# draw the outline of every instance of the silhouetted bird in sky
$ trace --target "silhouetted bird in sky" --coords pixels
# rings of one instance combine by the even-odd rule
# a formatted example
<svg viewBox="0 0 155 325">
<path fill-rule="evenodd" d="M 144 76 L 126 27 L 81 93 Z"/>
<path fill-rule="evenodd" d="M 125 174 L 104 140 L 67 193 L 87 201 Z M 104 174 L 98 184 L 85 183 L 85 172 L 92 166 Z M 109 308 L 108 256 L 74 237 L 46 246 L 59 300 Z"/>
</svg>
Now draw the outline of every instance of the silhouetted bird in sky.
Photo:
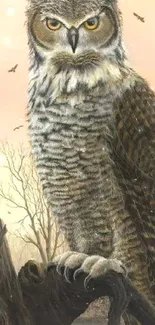
<svg viewBox="0 0 155 325">
<path fill-rule="evenodd" d="M 10 72 L 16 72 L 16 70 L 18 66 L 18 64 L 17 64 L 9 70 L 7 71 Z"/>
<path fill-rule="evenodd" d="M 144 17 L 142 17 L 139 15 L 135 13 L 132 14 L 136 17 L 137 17 L 137 19 L 144 23 L 145 21 Z"/>
<path fill-rule="evenodd" d="M 23 127 L 23 125 L 20 125 L 16 127 L 12 130 L 15 131 Z"/>
</svg>

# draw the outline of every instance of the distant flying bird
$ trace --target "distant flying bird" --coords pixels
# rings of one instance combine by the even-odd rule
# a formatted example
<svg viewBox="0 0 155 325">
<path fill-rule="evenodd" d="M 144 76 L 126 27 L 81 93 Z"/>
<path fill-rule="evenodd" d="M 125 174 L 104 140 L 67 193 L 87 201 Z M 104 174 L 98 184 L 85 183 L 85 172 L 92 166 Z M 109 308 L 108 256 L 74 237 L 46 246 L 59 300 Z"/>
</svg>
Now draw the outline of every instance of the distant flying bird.
<svg viewBox="0 0 155 325">
<path fill-rule="evenodd" d="M 19 126 L 14 128 L 13 131 L 15 131 L 23 127 L 23 125 L 19 125 Z"/>
<path fill-rule="evenodd" d="M 16 72 L 16 70 L 18 66 L 18 64 L 17 64 L 9 70 L 7 71 L 10 72 Z"/>
<path fill-rule="evenodd" d="M 132 14 L 136 17 L 137 17 L 137 19 L 144 23 L 145 21 L 144 17 L 142 17 L 135 13 Z"/>
</svg>

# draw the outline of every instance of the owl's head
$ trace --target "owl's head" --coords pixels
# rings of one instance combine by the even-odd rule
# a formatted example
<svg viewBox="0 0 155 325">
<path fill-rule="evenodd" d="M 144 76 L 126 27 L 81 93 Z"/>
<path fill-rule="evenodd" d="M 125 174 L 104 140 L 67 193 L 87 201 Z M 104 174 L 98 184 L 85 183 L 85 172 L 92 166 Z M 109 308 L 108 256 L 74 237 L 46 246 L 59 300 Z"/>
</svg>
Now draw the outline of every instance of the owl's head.
<svg viewBox="0 0 155 325">
<path fill-rule="evenodd" d="M 34 0 L 29 0 L 29 6 L 27 11 L 28 21 L 28 32 L 31 45 L 38 53 L 43 58 L 51 58 L 55 65 L 57 65 L 58 69 L 67 69 L 70 67 L 78 69 L 84 69 L 88 67 L 98 65 L 106 57 L 121 60 L 124 55 L 121 42 L 121 23 L 120 14 L 117 5 L 116 0 Z"/>
</svg>

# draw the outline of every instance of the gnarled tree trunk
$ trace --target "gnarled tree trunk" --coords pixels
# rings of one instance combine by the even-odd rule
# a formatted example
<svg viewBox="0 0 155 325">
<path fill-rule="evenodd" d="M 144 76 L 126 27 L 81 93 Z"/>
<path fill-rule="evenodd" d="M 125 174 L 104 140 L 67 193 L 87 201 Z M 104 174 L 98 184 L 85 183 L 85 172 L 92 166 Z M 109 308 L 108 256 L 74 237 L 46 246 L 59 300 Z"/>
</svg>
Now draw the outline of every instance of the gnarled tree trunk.
<svg viewBox="0 0 155 325">
<path fill-rule="evenodd" d="M 1 220 L 0 221 L 0 325 L 32 325 L 27 308 L 25 306 L 21 289 L 12 261 L 10 252 L 5 235 L 7 231 Z"/>
<path fill-rule="evenodd" d="M 133 286 L 129 279 L 121 275 L 114 272 L 110 272 L 91 281 L 88 291 L 84 288 L 84 280 L 87 275 L 83 273 L 77 277 L 76 281 L 66 282 L 64 277 L 58 274 L 56 270 L 56 265 L 52 264 L 46 267 L 42 264 L 39 264 L 34 261 L 28 261 L 21 269 L 17 277 L 12 261 L 8 245 L 5 236 L 6 232 L 6 228 L 0 219 L 0 325 L 69 325 L 86 310 L 90 303 L 96 299 L 103 296 L 108 296 L 111 302 L 111 306 L 109 312 L 108 325 L 119 325 L 122 314 L 126 311 L 132 315 L 143 325 L 155 325 L 155 311 L 149 303 Z M 71 278 L 75 270 L 70 270 Z"/>
</svg>

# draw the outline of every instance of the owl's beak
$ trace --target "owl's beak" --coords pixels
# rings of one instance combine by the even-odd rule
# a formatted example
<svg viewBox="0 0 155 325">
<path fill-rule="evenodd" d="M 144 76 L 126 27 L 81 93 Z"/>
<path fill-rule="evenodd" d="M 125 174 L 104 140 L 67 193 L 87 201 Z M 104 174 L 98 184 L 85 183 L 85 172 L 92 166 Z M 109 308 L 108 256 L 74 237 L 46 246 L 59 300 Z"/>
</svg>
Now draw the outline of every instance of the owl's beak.
<svg viewBox="0 0 155 325">
<path fill-rule="evenodd" d="M 78 28 L 77 30 L 75 27 L 71 27 L 68 31 L 68 39 L 69 43 L 71 46 L 73 53 L 75 53 L 78 42 L 79 36 Z"/>
</svg>

